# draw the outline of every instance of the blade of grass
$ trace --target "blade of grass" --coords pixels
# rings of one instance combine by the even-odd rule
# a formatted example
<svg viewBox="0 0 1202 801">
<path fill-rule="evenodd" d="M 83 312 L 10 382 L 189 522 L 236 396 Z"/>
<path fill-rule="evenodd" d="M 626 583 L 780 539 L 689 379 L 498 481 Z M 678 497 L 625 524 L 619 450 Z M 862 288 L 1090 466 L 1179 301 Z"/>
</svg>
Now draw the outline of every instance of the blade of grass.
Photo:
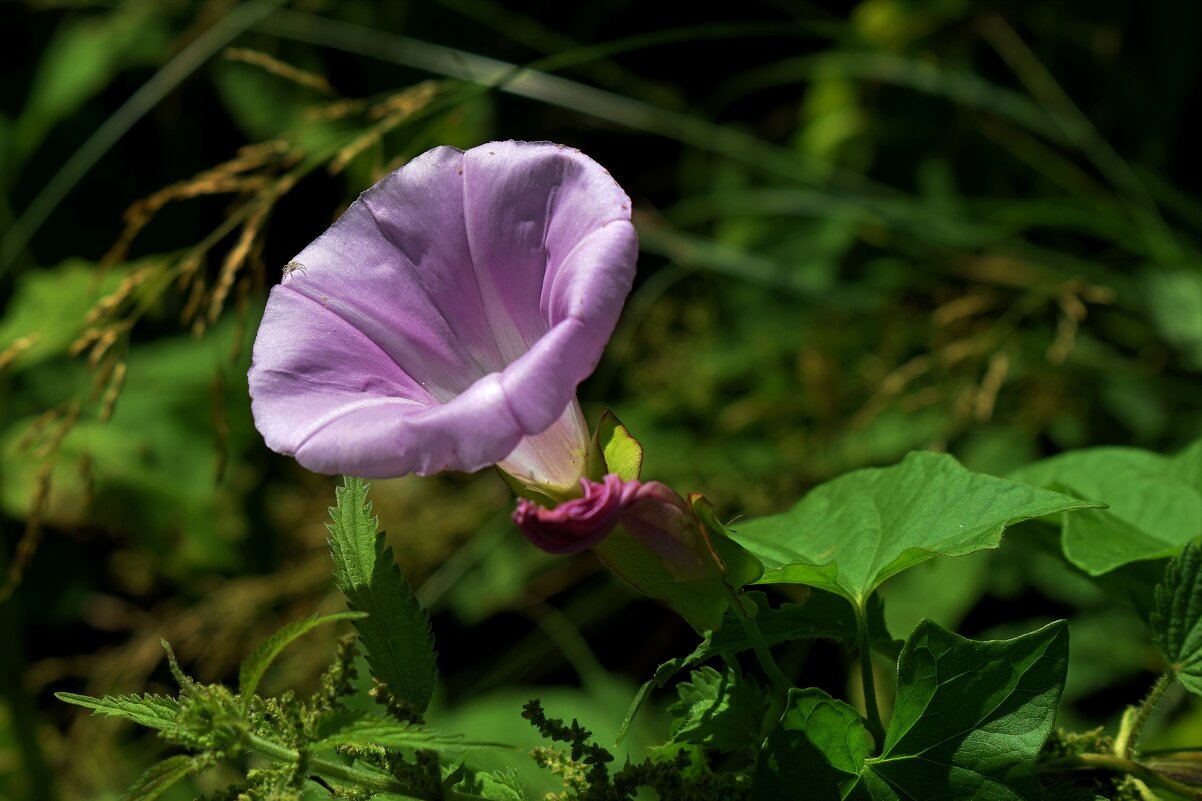
<svg viewBox="0 0 1202 801">
<path fill-rule="evenodd" d="M 876 183 L 860 174 L 776 145 L 735 128 L 718 125 L 701 118 L 600 89 L 541 71 L 541 62 L 525 67 L 416 39 L 296 11 L 282 11 L 256 25 L 259 30 L 285 38 L 354 53 L 469 82 L 594 117 L 609 123 L 668 138 L 741 162 L 757 170 L 775 174 L 805 183 L 897 195 L 897 190 Z"/>
<path fill-rule="evenodd" d="M 171 91 L 240 34 L 263 20 L 283 4 L 284 0 L 250 0 L 236 7 L 161 68 L 94 131 L 47 183 L 0 241 L 0 277 L 24 250 L 31 238 L 65 197 L 98 161 L 143 117 Z"/>
</svg>

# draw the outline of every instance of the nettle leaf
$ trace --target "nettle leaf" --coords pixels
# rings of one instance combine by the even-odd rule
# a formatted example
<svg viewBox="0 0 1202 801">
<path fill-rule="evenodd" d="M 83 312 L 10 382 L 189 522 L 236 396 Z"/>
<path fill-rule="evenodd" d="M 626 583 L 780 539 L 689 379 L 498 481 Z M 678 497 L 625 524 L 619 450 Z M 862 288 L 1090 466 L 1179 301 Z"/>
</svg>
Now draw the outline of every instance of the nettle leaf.
<svg viewBox="0 0 1202 801">
<path fill-rule="evenodd" d="M 177 719 L 180 709 L 180 703 L 174 698 L 149 694 L 139 695 L 106 696 L 101 699 L 72 693 L 60 692 L 54 695 L 61 701 L 91 709 L 94 715 L 122 718 L 156 730 L 165 731 L 173 731 L 177 729 Z"/>
<path fill-rule="evenodd" d="M 1128 563 L 1170 556 L 1202 530 L 1202 440 L 1173 458 L 1130 447 L 1102 447 L 1073 451 L 1027 466 L 1012 474 L 1012 478 L 1061 491 L 1082 498 L 1104 502 L 1108 508 L 1090 510 L 1066 516 L 1061 523 L 1062 547 L 1067 559 L 1091 575 L 1101 575 Z"/>
<path fill-rule="evenodd" d="M 210 755 L 178 755 L 167 758 L 147 769 L 121 796 L 121 801 L 154 801 L 183 779 L 208 767 L 215 762 Z"/>
<path fill-rule="evenodd" d="M 643 447 L 610 410 L 606 410 L 598 424 L 588 451 L 586 471 L 589 478 L 598 481 L 608 473 L 614 473 L 624 480 L 637 480 L 640 476 L 643 459 Z"/>
<path fill-rule="evenodd" d="M 969 471 L 948 454 L 915 451 L 895 466 L 854 471 L 815 488 L 787 513 L 743 523 L 731 536 L 763 561 L 766 572 L 757 583 L 800 583 L 842 594 L 861 608 L 870 594 L 889 577 L 937 555 L 959 556 L 999 546 L 1003 530 L 1017 521 L 1100 505 L 1045 489 Z"/>
<path fill-rule="evenodd" d="M 502 770 L 473 773 L 453 788 L 458 791 L 472 793 L 480 797 L 497 801 L 525 801 L 528 797 L 524 783 L 519 773 L 511 766 Z"/>
<path fill-rule="evenodd" d="M 766 706 L 765 693 L 753 679 L 737 675 L 729 668 L 721 673 L 709 666 L 691 672 L 690 680 L 677 685 L 679 700 L 668 709 L 675 719 L 672 729 L 672 742 L 697 744 L 725 751 L 737 751 L 748 748 L 755 751 Z"/>
<path fill-rule="evenodd" d="M 323 616 L 315 615 L 289 623 L 266 640 L 249 656 L 242 662 L 239 674 L 239 691 L 242 696 L 242 709 L 244 714 L 249 708 L 254 694 L 260 680 L 280 652 L 294 641 L 318 626 L 343 620 L 359 620 L 367 617 L 366 613 L 349 611 Z"/>
<path fill-rule="evenodd" d="M 470 750 L 517 750 L 515 746 L 487 741 L 467 740 L 461 735 L 444 733 L 418 725 L 399 722 L 393 719 L 376 716 L 365 716 L 348 721 L 335 731 L 326 733 L 312 745 L 316 748 L 331 748 L 342 745 L 377 746 L 398 749 L 424 749 L 442 752 L 462 752 Z"/>
<path fill-rule="evenodd" d="M 398 701 L 419 717 L 429 704 L 437 678 L 436 654 L 427 614 L 416 600 L 377 528 L 377 520 L 367 499 L 368 485 L 360 479 L 345 476 L 343 486 L 336 489 L 336 506 L 329 510 L 334 522 L 328 525 L 336 586 L 346 597 L 352 610 L 367 613 L 368 617 L 354 621 L 372 674 Z"/>
<path fill-rule="evenodd" d="M 1202 694 L 1202 551 L 1195 542 L 1186 545 L 1179 556 L 1169 562 L 1162 580 L 1155 588 L 1155 608 L 1150 618 L 1154 642 L 1183 685 L 1195 694 Z"/>
<path fill-rule="evenodd" d="M 907 641 L 899 660 L 897 701 L 880 757 L 866 757 L 865 730 L 854 710 L 813 690 L 792 692 L 779 730 L 766 740 L 756 778 L 756 797 L 793 799 L 829 797 L 898 801 L 918 798 L 935 800 L 1020 801 L 1041 797 L 1037 758 L 1052 728 L 1067 669 L 1068 628 L 1062 620 L 1026 635 L 1004 641 L 971 641 L 924 620 Z"/>
</svg>

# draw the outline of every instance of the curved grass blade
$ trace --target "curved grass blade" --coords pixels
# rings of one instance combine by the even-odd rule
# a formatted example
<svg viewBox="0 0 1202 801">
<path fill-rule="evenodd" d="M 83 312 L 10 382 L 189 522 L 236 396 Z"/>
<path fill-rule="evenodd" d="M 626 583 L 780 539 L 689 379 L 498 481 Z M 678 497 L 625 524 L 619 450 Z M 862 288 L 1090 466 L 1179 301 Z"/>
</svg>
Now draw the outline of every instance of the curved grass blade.
<svg viewBox="0 0 1202 801">
<path fill-rule="evenodd" d="M 345 620 L 358 620 L 368 616 L 362 612 L 347 611 L 324 616 L 315 615 L 289 623 L 259 645 L 253 653 L 242 662 L 239 673 L 239 691 L 242 697 L 241 706 L 243 713 L 247 712 L 259 682 L 276 657 L 292 642 L 320 625 Z"/>
</svg>

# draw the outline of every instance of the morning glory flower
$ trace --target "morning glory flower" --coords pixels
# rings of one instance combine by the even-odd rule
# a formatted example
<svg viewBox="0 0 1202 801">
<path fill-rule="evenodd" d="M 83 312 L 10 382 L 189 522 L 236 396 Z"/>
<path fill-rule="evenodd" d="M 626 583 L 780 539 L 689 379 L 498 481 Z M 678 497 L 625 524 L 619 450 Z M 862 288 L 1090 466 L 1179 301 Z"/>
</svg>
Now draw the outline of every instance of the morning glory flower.
<svg viewBox="0 0 1202 801">
<path fill-rule="evenodd" d="M 271 292 L 253 350 L 249 381 L 254 419 L 268 446 L 317 472 L 376 477 L 477 470 L 495 464 L 521 482 L 557 499 L 577 495 L 588 445 L 588 431 L 575 396 L 577 385 L 593 371 L 613 330 L 634 276 L 637 246 L 628 197 L 604 169 L 579 151 L 552 143 L 495 142 L 464 151 L 442 146 L 419 156 L 363 193 L 331 227 L 293 259 L 294 268 Z"/>
</svg>

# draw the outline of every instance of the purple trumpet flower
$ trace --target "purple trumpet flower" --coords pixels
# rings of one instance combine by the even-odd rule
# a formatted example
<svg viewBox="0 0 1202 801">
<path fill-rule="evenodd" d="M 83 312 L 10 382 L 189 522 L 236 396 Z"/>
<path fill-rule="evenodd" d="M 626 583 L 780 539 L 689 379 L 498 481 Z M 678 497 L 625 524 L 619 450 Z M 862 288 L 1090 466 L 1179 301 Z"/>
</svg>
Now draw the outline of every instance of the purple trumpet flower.
<svg viewBox="0 0 1202 801">
<path fill-rule="evenodd" d="M 637 246 L 628 197 L 604 169 L 577 150 L 549 143 L 495 142 L 464 151 L 442 146 L 419 156 L 363 193 L 332 227 L 294 258 L 297 266 L 271 293 L 254 347 L 249 381 L 254 419 L 268 446 L 319 472 L 381 477 L 452 470 L 475 471 L 495 463 L 522 483 L 557 499 L 572 496 L 584 471 L 589 436 L 575 394 L 577 385 L 593 371 L 613 330 L 634 276 Z"/>
</svg>

